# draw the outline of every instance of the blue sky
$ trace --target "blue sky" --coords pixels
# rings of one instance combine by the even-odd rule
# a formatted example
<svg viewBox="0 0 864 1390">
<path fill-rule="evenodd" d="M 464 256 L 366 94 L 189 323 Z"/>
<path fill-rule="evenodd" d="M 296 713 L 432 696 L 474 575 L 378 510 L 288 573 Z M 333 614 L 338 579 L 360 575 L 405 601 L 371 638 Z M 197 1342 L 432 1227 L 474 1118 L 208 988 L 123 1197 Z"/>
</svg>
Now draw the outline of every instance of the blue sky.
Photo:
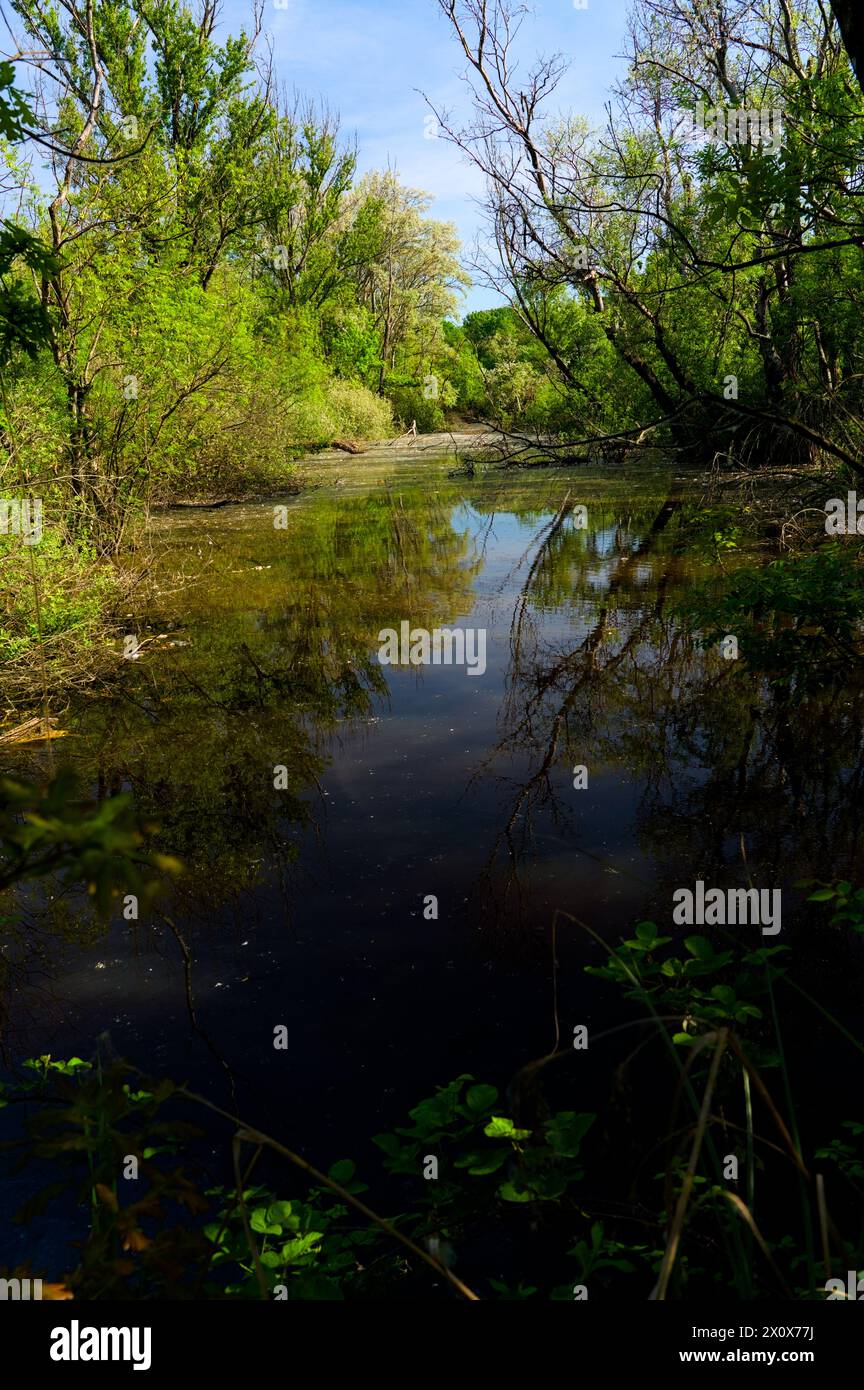
<svg viewBox="0 0 864 1390">
<path fill-rule="evenodd" d="M 394 164 L 403 183 L 434 195 L 433 216 L 455 223 L 466 246 L 472 242 L 480 221 L 472 199 L 482 191 L 477 175 L 446 141 L 426 138 L 424 122 L 428 112 L 419 88 L 440 108 L 466 109 L 464 88 L 458 77 L 465 63 L 435 0 L 279 0 L 265 0 L 264 26 L 272 41 L 276 80 L 305 94 L 322 96 L 341 117 L 344 132 L 357 136 L 361 172 Z M 599 121 L 610 85 L 623 66 L 614 56 L 623 50 L 629 0 L 588 0 L 588 9 L 576 10 L 572 0 L 538 0 L 523 24 L 521 48 L 528 60 L 538 53 L 561 52 L 572 64 L 557 93 L 556 104 Z M 223 25 L 233 31 L 250 24 L 251 0 L 224 0 Z M 469 294 L 465 309 L 483 307 L 497 300 L 479 286 Z"/>
</svg>

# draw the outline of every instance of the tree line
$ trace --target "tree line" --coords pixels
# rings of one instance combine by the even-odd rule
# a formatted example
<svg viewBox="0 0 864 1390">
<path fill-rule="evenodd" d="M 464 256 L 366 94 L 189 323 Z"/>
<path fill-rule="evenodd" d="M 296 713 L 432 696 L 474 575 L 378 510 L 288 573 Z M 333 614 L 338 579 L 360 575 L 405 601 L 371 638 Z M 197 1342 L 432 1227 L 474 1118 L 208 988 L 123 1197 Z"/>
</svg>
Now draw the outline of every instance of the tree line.
<svg viewBox="0 0 864 1390">
<path fill-rule="evenodd" d="M 526 7 L 512 0 L 436 0 L 460 48 L 474 99 L 469 120 L 437 110 L 443 132 L 484 175 L 492 248 L 478 270 L 511 301 L 518 325 L 542 353 L 535 363 L 560 392 L 559 417 L 568 449 L 576 438 L 634 448 L 662 445 L 701 457 L 715 455 L 757 465 L 825 461 L 861 472 L 862 344 L 859 285 L 864 237 L 861 207 L 862 93 L 843 43 L 860 62 L 861 29 L 850 5 L 836 4 L 843 30 L 823 0 L 636 0 L 629 16 L 625 75 L 616 84 L 601 129 L 553 105 L 566 64 L 560 54 L 524 63 Z"/>
<path fill-rule="evenodd" d="M 135 508 L 183 494 L 209 493 L 282 468 L 292 451 L 342 434 L 387 435 L 393 428 L 393 409 L 407 416 L 436 358 L 449 356 L 442 327 L 466 281 L 453 228 L 428 217 L 430 198 L 403 186 L 392 169 L 357 179 L 357 150 L 340 135 L 338 119 L 320 104 L 278 90 L 269 55 L 261 50 L 261 5 L 255 9 L 251 32 L 223 35 L 216 0 L 190 7 L 178 0 L 61 0 L 55 10 L 35 0 L 14 0 L 10 22 L 19 47 L 4 71 L 8 121 L 3 148 L 3 186 L 8 242 L 5 383 L 7 448 L 29 480 L 61 492 L 69 525 L 116 547 Z"/>
</svg>

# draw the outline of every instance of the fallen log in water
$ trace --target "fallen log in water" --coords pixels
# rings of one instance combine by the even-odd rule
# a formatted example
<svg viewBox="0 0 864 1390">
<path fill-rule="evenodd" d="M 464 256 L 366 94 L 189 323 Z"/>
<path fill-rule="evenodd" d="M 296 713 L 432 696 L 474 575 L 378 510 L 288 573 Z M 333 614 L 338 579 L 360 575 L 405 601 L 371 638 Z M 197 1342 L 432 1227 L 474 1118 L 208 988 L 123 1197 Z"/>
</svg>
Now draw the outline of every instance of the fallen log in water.
<svg viewBox="0 0 864 1390">
<path fill-rule="evenodd" d="M 67 732 L 56 728 L 42 717 L 34 717 L 22 723 L 10 728 L 4 728 L 0 733 L 0 744 L 20 745 L 51 740 L 68 736 Z"/>
</svg>

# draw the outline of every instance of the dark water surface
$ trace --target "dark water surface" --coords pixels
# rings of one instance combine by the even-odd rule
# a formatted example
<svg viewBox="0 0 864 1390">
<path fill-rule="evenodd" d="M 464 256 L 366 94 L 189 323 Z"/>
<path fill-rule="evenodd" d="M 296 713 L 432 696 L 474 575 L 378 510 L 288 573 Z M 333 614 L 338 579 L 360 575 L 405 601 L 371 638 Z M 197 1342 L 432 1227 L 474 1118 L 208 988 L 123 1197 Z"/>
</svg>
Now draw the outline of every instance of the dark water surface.
<svg viewBox="0 0 864 1390">
<path fill-rule="evenodd" d="M 37 919 L 7 996 L 6 1057 L 90 1055 L 106 1030 L 116 1052 L 152 1072 L 183 1079 L 322 1162 L 362 1153 L 369 1136 L 400 1121 L 411 1104 L 463 1071 L 505 1087 L 518 1067 L 553 1047 L 552 922 L 557 908 L 615 941 L 646 916 L 670 929 L 673 889 L 695 882 L 784 889 L 783 941 L 796 935 L 796 879 L 830 869 L 855 875 L 861 826 L 861 691 L 850 690 L 790 711 L 761 680 L 686 639 L 673 610 L 684 591 L 753 556 L 716 547 L 717 521 L 699 519 L 699 486 L 676 487 L 668 470 L 602 477 L 583 470 L 450 477 L 451 462 L 393 463 L 342 461 L 319 490 L 288 500 L 288 528 L 275 530 L 272 504 L 165 514 L 152 536 L 161 593 L 128 622 L 144 643 L 119 695 L 86 699 L 66 714 L 63 751 L 103 795 L 131 790 L 141 816 L 160 825 L 159 847 L 184 861 L 185 876 L 160 899 L 161 916 L 84 929 L 60 909 Z M 428 629 L 453 625 L 487 631 L 487 671 L 478 677 L 456 666 L 397 671 L 378 664 L 378 631 L 404 621 Z M 577 923 L 558 921 L 558 1020 L 564 1044 L 578 1023 L 601 1029 L 616 1018 L 611 994 L 582 971 L 603 954 Z M 610 1083 L 599 1057 L 577 1097 L 601 1103 Z M 841 1018 L 858 1006 L 833 979 L 830 992 Z M 288 1026 L 288 1052 L 272 1047 L 277 1025 Z M 574 766 L 587 768 L 588 787 L 574 789 Z M 438 898 L 437 921 L 423 915 L 428 894 Z M 588 529 L 579 528 L 572 504 L 587 506 Z M 285 768 L 286 789 L 274 788 L 274 768 Z"/>
</svg>

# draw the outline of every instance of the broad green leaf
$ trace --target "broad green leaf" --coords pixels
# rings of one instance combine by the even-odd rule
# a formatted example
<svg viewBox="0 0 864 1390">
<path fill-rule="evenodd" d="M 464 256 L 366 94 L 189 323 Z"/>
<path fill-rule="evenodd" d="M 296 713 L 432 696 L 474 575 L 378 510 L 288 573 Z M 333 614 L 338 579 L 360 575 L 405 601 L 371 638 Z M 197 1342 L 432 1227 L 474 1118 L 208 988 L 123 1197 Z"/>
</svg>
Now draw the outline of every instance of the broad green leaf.
<svg viewBox="0 0 864 1390">
<path fill-rule="evenodd" d="M 484 1133 L 491 1138 L 507 1138 L 514 1142 L 530 1138 L 531 1130 L 517 1129 L 508 1117 L 492 1117 L 484 1128 Z"/>
<path fill-rule="evenodd" d="M 496 1087 L 490 1085 L 478 1084 L 469 1088 L 465 1097 L 467 1105 L 471 1110 L 479 1113 L 493 1105 L 498 1100 L 498 1091 Z"/>
</svg>

